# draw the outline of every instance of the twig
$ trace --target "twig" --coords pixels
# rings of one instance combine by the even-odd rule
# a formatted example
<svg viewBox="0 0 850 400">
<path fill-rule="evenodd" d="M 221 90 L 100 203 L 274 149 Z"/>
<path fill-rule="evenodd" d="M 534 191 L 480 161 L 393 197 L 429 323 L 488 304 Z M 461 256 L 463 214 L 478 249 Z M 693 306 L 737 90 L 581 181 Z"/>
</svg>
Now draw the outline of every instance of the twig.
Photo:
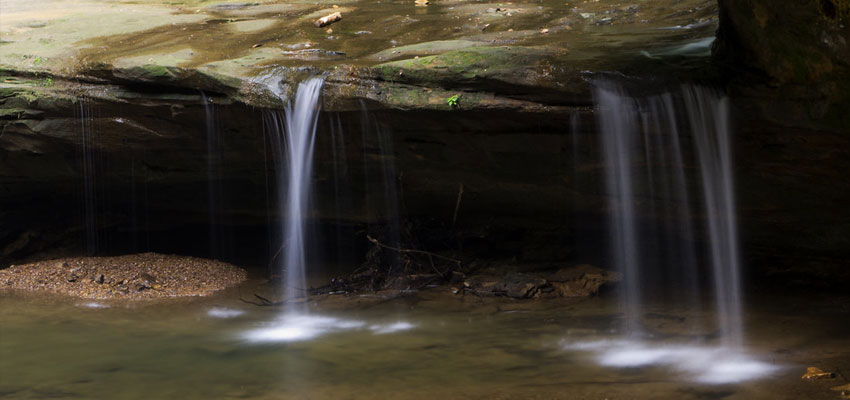
<svg viewBox="0 0 850 400">
<path fill-rule="evenodd" d="M 240 301 L 257 306 L 274 306 L 282 304 L 283 302 L 279 303 L 275 303 L 255 293 L 254 292 L 254 296 L 258 299 L 261 300 L 261 303 L 256 302 L 243 299 L 240 295 L 239 299 Z"/>
<path fill-rule="evenodd" d="M 464 187 L 463 188 L 463 183 L 460 183 L 459 186 L 457 198 L 452 220 L 452 229 L 454 229 L 456 222 L 462 198 L 463 191 Z"/>
<path fill-rule="evenodd" d="M 245 303 L 257 306 L 270 306 L 270 304 L 260 303 L 246 300 L 240 297 L 239 300 Z"/>
<path fill-rule="evenodd" d="M 278 302 L 273 302 L 255 293 L 254 292 L 254 296 L 262 302 L 260 303 L 247 300 L 240 297 L 239 300 L 246 303 L 258 306 L 280 306 L 285 304 L 296 298 L 288 298 Z"/>
<path fill-rule="evenodd" d="M 314 26 L 318 28 L 326 26 L 338 21 L 342 19 L 342 14 L 339 12 L 335 12 L 325 16 L 318 19 L 314 22 Z"/>
<path fill-rule="evenodd" d="M 446 279 L 446 278 L 445 274 L 438 269 L 435 265 L 433 261 L 433 257 L 430 255 L 428 255 L 429 262 L 432 267 L 434 270 L 441 278 Z"/>
<path fill-rule="evenodd" d="M 266 304 L 274 304 L 271 301 L 255 293 L 254 292 L 254 296 L 262 301 Z"/>
<path fill-rule="evenodd" d="M 406 253 L 423 254 L 435 257 L 456 263 L 459 267 L 461 265 L 461 261 L 453 258 L 447 257 L 434 253 L 426 251 L 413 249 L 407 249 L 394 247 L 383 244 L 378 241 L 367 234 L 366 236 L 369 241 L 378 246 L 384 248 L 402 253 Z"/>
<path fill-rule="evenodd" d="M 281 244 L 281 245 L 273 256 L 270 258 L 269 262 L 270 266 L 271 264 L 277 257 L 282 251 L 286 244 L 286 242 L 285 242 Z"/>
</svg>

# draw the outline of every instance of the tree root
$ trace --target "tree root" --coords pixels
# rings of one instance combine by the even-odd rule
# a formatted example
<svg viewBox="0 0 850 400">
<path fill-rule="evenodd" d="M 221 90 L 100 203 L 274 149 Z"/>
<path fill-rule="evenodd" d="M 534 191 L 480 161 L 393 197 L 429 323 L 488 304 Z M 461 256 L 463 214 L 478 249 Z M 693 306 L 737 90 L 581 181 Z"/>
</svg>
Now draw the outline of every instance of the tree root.
<svg viewBox="0 0 850 400">
<path fill-rule="evenodd" d="M 402 253 L 418 254 L 422 254 L 434 257 L 455 263 L 460 267 L 462 263 L 460 260 L 444 256 L 434 253 L 422 250 L 412 249 L 407 249 L 394 247 L 386 245 L 380 242 L 367 234 L 366 236 L 368 240 L 377 246 L 387 249 Z"/>
</svg>

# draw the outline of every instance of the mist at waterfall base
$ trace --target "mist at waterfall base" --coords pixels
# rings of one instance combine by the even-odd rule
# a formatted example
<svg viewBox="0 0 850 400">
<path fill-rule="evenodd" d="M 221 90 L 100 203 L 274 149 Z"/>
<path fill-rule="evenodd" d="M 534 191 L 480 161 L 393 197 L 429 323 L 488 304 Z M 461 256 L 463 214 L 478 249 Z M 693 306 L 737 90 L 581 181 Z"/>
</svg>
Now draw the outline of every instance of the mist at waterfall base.
<svg viewBox="0 0 850 400">
<path fill-rule="evenodd" d="M 741 286 L 727 99 L 711 89 L 684 85 L 681 90 L 641 99 L 629 96 L 623 87 L 610 81 L 599 81 L 594 92 L 605 170 L 605 189 L 609 212 L 609 240 L 611 263 L 623 276 L 620 293 L 620 307 L 623 313 L 620 339 L 565 341 L 564 349 L 592 352 L 600 365 L 623 368 L 662 365 L 682 371 L 696 381 L 709 384 L 745 381 L 774 372 L 778 367 L 747 355 L 744 346 Z M 656 343 L 655 334 L 643 327 L 649 297 L 660 296 L 682 308 L 699 311 L 714 308 L 715 321 L 690 321 L 691 338 L 676 344 Z M 706 275 L 710 276 L 712 296 L 705 300 L 699 294 Z M 697 249 L 697 228 L 705 231 L 705 249 Z M 696 204 L 702 205 L 704 221 L 692 222 Z M 649 215 L 652 222 L 639 222 L 639 215 Z"/>
</svg>

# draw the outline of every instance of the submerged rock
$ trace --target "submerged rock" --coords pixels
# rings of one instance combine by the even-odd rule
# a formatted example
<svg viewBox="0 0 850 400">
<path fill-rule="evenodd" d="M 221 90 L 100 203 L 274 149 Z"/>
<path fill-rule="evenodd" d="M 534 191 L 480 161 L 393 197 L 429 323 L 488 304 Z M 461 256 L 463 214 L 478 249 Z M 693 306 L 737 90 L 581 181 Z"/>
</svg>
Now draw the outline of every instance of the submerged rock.
<svg viewBox="0 0 850 400">
<path fill-rule="evenodd" d="M 243 9 L 249 7 L 258 5 L 260 3 L 227 3 L 223 4 L 219 4 L 208 7 L 209 10 L 214 11 L 226 11 Z"/>
<path fill-rule="evenodd" d="M 806 380 L 829 379 L 835 378 L 835 374 L 831 372 L 827 372 L 820 369 L 816 367 L 808 367 L 805 374 L 802 377 L 802 379 Z"/>
<path fill-rule="evenodd" d="M 603 285 L 620 280 L 620 274 L 608 271 L 586 264 L 562 269 L 552 274 L 546 275 L 535 273 L 510 273 L 504 276 L 490 275 L 476 275 L 464 281 L 464 290 L 469 290 L 480 295 L 504 296 L 519 299 L 543 297 L 589 297 L 598 294 L 599 290 Z"/>
<path fill-rule="evenodd" d="M 541 278 L 530 275 L 517 273 L 518 274 L 510 274 L 504 277 L 498 284 L 493 287 L 495 293 L 518 299 L 527 298 L 538 297 L 542 287 L 546 286 L 546 280 Z"/>
<path fill-rule="evenodd" d="M 586 264 L 574 267 L 560 270 L 549 278 L 548 282 L 554 289 L 554 293 L 559 297 L 589 297 L 597 294 L 603 285 L 621 280 L 621 274 L 616 272 L 608 271 Z"/>
<path fill-rule="evenodd" d="M 283 51 L 283 54 L 302 60 L 317 60 L 328 57 L 341 57 L 346 55 L 346 53 L 338 51 L 327 50 L 319 49 L 308 49 L 304 49 L 289 51 Z"/>
</svg>

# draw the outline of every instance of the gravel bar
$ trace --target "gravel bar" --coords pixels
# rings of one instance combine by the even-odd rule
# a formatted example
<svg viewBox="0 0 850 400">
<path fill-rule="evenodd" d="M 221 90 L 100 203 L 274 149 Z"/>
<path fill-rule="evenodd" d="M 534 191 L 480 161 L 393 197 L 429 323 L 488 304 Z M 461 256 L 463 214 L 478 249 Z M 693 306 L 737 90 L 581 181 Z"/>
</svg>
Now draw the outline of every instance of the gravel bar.
<svg viewBox="0 0 850 400">
<path fill-rule="evenodd" d="M 190 257 L 152 253 L 143 253 L 112 257 L 90 257 L 66 258 L 12 266 L 0 271 L 0 289 L 43 290 L 89 299 L 147 299 L 168 297 L 203 296 L 247 280 L 247 272 L 243 269 L 221 261 Z"/>
</svg>

